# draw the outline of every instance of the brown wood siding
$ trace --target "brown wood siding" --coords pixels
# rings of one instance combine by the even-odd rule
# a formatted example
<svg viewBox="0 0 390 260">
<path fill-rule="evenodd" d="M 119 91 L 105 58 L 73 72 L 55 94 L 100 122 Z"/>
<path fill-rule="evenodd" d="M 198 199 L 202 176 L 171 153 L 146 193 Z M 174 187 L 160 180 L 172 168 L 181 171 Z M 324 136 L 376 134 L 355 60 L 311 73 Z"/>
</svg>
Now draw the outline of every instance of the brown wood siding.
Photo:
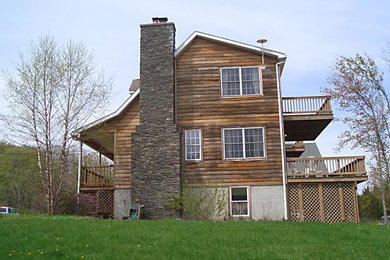
<svg viewBox="0 0 390 260">
<path fill-rule="evenodd" d="M 264 56 L 267 67 L 262 74 L 263 85 L 262 96 L 221 97 L 220 67 L 261 66 L 261 56 L 256 54 L 216 43 L 208 40 L 197 38 L 191 44 L 185 52 L 177 58 L 176 70 L 177 86 L 177 123 L 183 129 L 202 129 L 202 161 L 185 161 L 183 166 L 185 179 L 191 184 L 205 181 L 210 184 L 225 185 L 269 185 L 282 184 L 282 171 L 277 92 L 275 65 L 278 59 L 272 57 Z M 266 159 L 223 160 L 222 128 L 257 127 L 265 127 L 265 139 Z"/>
<path fill-rule="evenodd" d="M 135 132 L 137 124 L 139 126 L 139 98 L 137 97 L 122 113 L 121 115 L 106 123 L 108 124 L 110 130 L 115 130 L 116 133 L 115 136 L 114 162 L 115 166 L 115 188 L 130 188 L 131 186 L 131 134 Z"/>
</svg>

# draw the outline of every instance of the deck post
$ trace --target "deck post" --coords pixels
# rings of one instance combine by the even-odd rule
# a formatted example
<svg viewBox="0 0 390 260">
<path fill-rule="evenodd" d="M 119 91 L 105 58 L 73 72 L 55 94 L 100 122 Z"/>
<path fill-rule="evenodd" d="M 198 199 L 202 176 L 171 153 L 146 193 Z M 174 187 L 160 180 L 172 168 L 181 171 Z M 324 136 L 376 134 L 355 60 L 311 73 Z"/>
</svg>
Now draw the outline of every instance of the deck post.
<svg viewBox="0 0 390 260">
<path fill-rule="evenodd" d="M 345 212 L 345 207 L 344 196 L 344 192 L 343 188 L 339 182 L 339 198 L 340 204 L 341 218 L 344 223 L 346 219 Z"/>
<path fill-rule="evenodd" d="M 80 134 L 78 134 L 79 144 L 79 150 L 78 167 L 78 173 L 77 190 L 77 194 L 81 193 L 80 192 L 81 173 L 82 161 L 82 148 L 83 144 L 80 138 Z"/>
<path fill-rule="evenodd" d="M 320 182 L 318 186 L 319 190 L 319 196 L 320 208 L 320 212 L 321 222 L 325 222 L 324 204 L 323 188 L 323 184 L 321 183 Z"/>
</svg>

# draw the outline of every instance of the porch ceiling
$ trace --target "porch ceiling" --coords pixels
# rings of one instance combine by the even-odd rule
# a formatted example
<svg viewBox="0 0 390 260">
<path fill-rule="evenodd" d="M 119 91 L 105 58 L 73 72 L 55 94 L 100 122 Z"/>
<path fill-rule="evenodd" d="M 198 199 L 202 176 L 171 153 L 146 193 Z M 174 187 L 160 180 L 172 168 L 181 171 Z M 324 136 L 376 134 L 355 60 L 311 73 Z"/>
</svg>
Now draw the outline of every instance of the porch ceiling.
<svg viewBox="0 0 390 260">
<path fill-rule="evenodd" d="M 93 149 L 107 157 L 112 160 L 114 159 L 114 148 L 115 132 L 113 131 L 106 131 L 99 129 L 95 131 L 89 129 L 89 131 L 85 131 L 81 133 L 81 141 Z"/>
</svg>

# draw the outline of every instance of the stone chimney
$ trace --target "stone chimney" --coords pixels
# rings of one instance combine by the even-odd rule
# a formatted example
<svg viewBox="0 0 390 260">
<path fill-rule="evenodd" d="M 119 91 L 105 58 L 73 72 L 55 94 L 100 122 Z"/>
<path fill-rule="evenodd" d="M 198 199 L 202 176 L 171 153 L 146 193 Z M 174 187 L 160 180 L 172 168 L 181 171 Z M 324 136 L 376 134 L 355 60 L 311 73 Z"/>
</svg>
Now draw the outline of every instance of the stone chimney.
<svg viewBox="0 0 390 260">
<path fill-rule="evenodd" d="M 132 135 L 131 162 L 131 201 L 137 201 L 144 206 L 141 212 L 142 218 L 155 219 L 170 217 L 178 217 L 178 213 L 166 206 L 170 196 L 180 191 L 180 136 L 174 120 L 175 106 L 175 60 L 174 56 L 175 44 L 175 26 L 165 18 L 154 18 L 153 23 L 141 25 L 140 62 L 140 124 Z"/>
</svg>

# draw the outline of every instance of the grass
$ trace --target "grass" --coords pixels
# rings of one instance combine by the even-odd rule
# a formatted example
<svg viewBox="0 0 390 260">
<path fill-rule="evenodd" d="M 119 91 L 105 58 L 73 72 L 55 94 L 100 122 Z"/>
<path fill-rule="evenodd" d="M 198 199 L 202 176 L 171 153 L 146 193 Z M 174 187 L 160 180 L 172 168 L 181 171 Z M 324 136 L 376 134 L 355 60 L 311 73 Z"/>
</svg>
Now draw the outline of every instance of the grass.
<svg viewBox="0 0 390 260">
<path fill-rule="evenodd" d="M 228 221 L 227 222 L 162 220 L 158 221 L 124 221 L 106 220 L 73 216 L 23 216 L 0 216 L 0 259 L 10 259 L 14 258 L 23 259 L 388 259 L 390 255 L 390 225 L 340 223 L 339 224 L 284 222 Z"/>
</svg>

